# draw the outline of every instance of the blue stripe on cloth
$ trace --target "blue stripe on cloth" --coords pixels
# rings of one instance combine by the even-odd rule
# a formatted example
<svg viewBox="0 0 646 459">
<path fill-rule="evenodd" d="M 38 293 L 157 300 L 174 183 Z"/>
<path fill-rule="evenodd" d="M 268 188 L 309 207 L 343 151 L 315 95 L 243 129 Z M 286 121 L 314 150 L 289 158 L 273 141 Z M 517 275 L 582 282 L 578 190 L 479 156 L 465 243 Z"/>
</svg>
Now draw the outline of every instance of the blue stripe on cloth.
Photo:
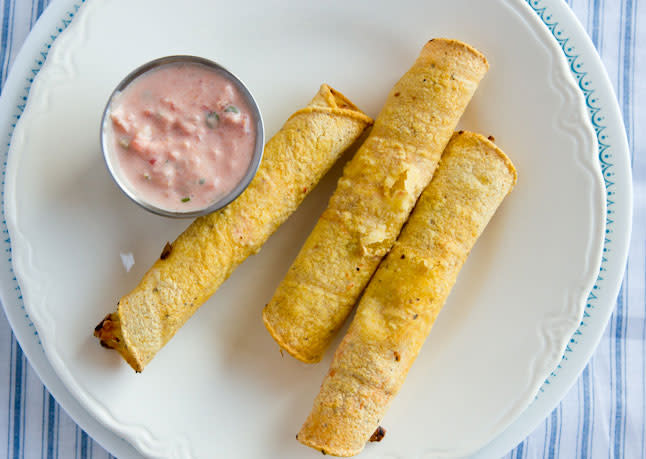
<svg viewBox="0 0 646 459">
<path fill-rule="evenodd" d="M 13 5 L 13 2 L 9 0 L 5 0 L 3 11 L 3 17 L 0 34 L 0 44 L 3 44 L 0 48 L 0 64 L 4 70 L 5 66 L 5 62 L 8 61 L 6 55 L 8 54 L 10 47 L 10 41 L 12 37 L 9 34 L 9 22 L 11 17 L 11 13 Z M 0 74 L 0 80 L 3 84 L 5 80 L 5 74 L 3 70 Z"/>
<path fill-rule="evenodd" d="M 626 0 L 622 9 L 622 28 L 623 32 L 622 49 L 620 55 L 624 58 L 619 60 L 620 69 L 619 78 L 620 99 L 630 150 L 632 167 L 634 160 L 633 129 L 632 121 L 633 117 L 632 103 L 634 48 L 633 30 L 634 24 L 634 5 L 633 0 Z M 626 433 L 626 420 L 625 411 L 626 396 L 625 392 L 626 378 L 625 360 L 626 356 L 626 331 L 628 323 L 627 305 L 627 294 L 629 290 L 629 278 L 625 277 L 624 286 L 620 295 L 617 307 L 618 324 L 615 337 L 617 341 L 616 348 L 617 360 L 620 364 L 616 365 L 617 378 L 621 383 L 616 394 L 617 409 L 615 413 L 614 452 L 615 457 L 623 457 Z"/>
<path fill-rule="evenodd" d="M 39 18 L 43 11 L 44 11 L 45 3 L 44 5 L 44 0 L 38 0 L 36 7 L 36 18 Z"/>
<path fill-rule="evenodd" d="M 54 399 L 55 413 L 56 432 L 55 439 L 55 455 L 56 459 L 60 458 L 59 457 L 60 437 L 60 407 L 56 401 Z"/>
<path fill-rule="evenodd" d="M 623 102 L 622 107 L 622 112 L 626 128 L 631 157 L 631 169 L 634 164 L 634 113 L 632 100 L 634 81 L 634 64 L 635 54 L 634 49 L 635 45 L 634 34 L 637 5 L 637 0 L 628 0 L 626 6 L 625 35 L 624 33 L 625 46 L 623 68 L 623 83 L 622 87 L 623 91 L 622 98 Z"/>
<path fill-rule="evenodd" d="M 602 48 L 602 38 L 603 31 L 600 25 L 602 6 L 602 0 L 594 0 L 593 3 L 592 13 L 591 38 L 597 50 L 600 51 Z"/>
<path fill-rule="evenodd" d="M 575 452 L 576 452 L 575 457 L 579 457 L 581 440 L 583 433 L 583 426 L 582 419 L 583 415 L 582 410 L 583 410 L 582 397 L 582 380 L 580 376 L 575 385 L 570 391 L 570 393 L 576 392 L 576 404 L 577 408 L 576 413 L 576 436 L 574 444 Z M 567 406 L 565 410 L 567 416 Z"/>
<path fill-rule="evenodd" d="M 558 422 L 559 430 L 558 437 L 556 440 L 556 444 L 554 448 L 558 457 L 558 453 L 561 449 L 561 434 L 563 431 L 563 404 L 559 402 L 558 414 L 559 424 Z"/>
<path fill-rule="evenodd" d="M 641 358 L 642 368 L 642 417 L 641 415 L 642 423 L 641 433 L 642 431 L 641 445 L 642 457 L 646 457 L 646 425 L 644 425 L 646 422 L 646 358 Z M 642 321 L 642 356 L 646 356 L 646 319 Z M 645 286 L 646 284 L 646 258 L 643 265 L 644 271 L 644 275 L 643 280 Z M 645 245 L 645 253 L 646 251 L 646 243 Z"/>
<path fill-rule="evenodd" d="M 525 441 L 524 441 L 520 443 L 516 449 L 515 454 L 516 459 L 522 458 L 524 446 Z"/>
<path fill-rule="evenodd" d="M 12 389 L 13 387 L 13 380 L 15 372 L 14 369 L 14 353 L 15 339 L 12 334 L 10 345 L 10 358 L 9 373 L 10 371 L 9 380 L 9 397 L 7 405 L 9 409 L 8 408 L 7 433 L 7 452 L 6 456 L 7 458 L 11 457 L 12 437 L 12 415 L 13 413 L 11 409 L 12 401 L 14 393 Z"/>
<path fill-rule="evenodd" d="M 595 374 L 596 368 L 593 361 L 593 363 L 589 365 L 589 372 L 585 384 L 589 400 L 588 416 L 589 422 L 588 436 L 585 445 L 587 455 L 591 455 L 594 450 L 595 440 L 596 405 L 595 384 Z"/>
<path fill-rule="evenodd" d="M 624 392 L 623 383 L 624 385 L 623 370 L 624 356 L 622 346 L 622 340 L 625 335 L 624 330 L 624 323 L 625 315 L 624 311 L 625 305 L 625 283 L 622 287 L 619 295 L 615 312 L 616 319 L 616 323 L 613 335 L 614 337 L 614 376 L 615 380 L 614 389 L 614 411 L 611 425 L 614 424 L 613 439 L 612 437 L 614 456 L 610 457 L 620 458 L 623 457 L 621 453 L 622 445 L 621 439 L 623 438 L 622 420 L 624 411 Z"/>
<path fill-rule="evenodd" d="M 28 392 L 27 379 L 29 364 L 26 355 L 22 351 L 20 347 L 19 343 L 17 343 L 22 355 L 23 362 L 22 367 L 23 374 L 21 379 L 22 381 L 22 400 L 21 404 L 22 408 L 21 419 L 21 458 L 25 458 L 25 446 L 26 424 L 26 420 L 27 418 L 26 413 Z"/>
<path fill-rule="evenodd" d="M 623 294 L 625 285 L 622 283 L 615 310 L 612 316 L 611 321 L 609 345 L 610 368 L 609 375 L 612 403 L 610 410 L 609 429 L 610 438 L 608 452 L 609 458 L 622 456 L 617 455 L 617 438 L 620 438 L 619 422 L 622 410 L 621 395 L 621 373 L 620 366 L 622 357 L 621 352 L 620 338 L 622 329 L 621 324 L 623 316 Z M 622 0 L 620 11 L 620 38 L 618 42 L 618 55 L 620 57 L 624 48 L 625 12 L 626 0 Z M 621 88 L 623 82 L 621 76 L 623 69 L 621 65 L 622 59 L 618 57 L 617 66 L 617 86 L 619 99 L 621 103 Z"/>
<path fill-rule="evenodd" d="M 510 459 L 521 459 L 523 456 L 524 452 L 526 449 L 526 443 L 527 439 L 526 439 L 521 442 L 513 449 L 509 452 L 509 455 Z"/>
<path fill-rule="evenodd" d="M 55 437 L 55 425 L 56 407 L 56 403 L 52 395 L 48 393 L 47 406 L 47 440 L 46 455 L 46 459 L 54 459 Z"/>
<path fill-rule="evenodd" d="M 637 31 L 637 20 L 639 8 L 639 0 L 632 0 L 631 23 L 631 60 L 630 75 L 629 79 L 630 83 L 630 93 L 629 97 L 631 102 L 630 119 L 629 125 L 630 133 L 629 143 L 631 156 L 631 171 L 634 167 L 635 149 L 635 139 L 634 135 L 635 117 L 634 101 L 635 87 L 634 83 L 636 71 L 635 62 L 637 53 L 636 48 L 637 41 L 636 37 Z"/>
<path fill-rule="evenodd" d="M 20 459 L 23 445 L 22 419 L 24 417 L 23 394 L 24 387 L 23 386 L 24 366 L 25 364 L 22 350 L 14 337 L 13 341 L 15 352 L 14 388 L 13 411 L 13 440 L 12 457 L 15 459 Z"/>
<path fill-rule="evenodd" d="M 10 343 L 9 360 L 10 358 L 9 367 L 9 386 L 7 406 L 8 407 L 7 414 L 8 417 L 7 422 L 7 446 L 6 457 L 9 458 L 11 449 L 11 419 L 12 413 L 10 407 L 11 407 L 12 393 L 13 366 L 13 348 L 14 338 L 12 333 Z"/>
<path fill-rule="evenodd" d="M 81 446 L 80 453 L 81 459 L 87 459 L 88 457 L 88 449 L 91 448 L 91 441 L 92 441 L 86 433 L 85 431 L 81 431 Z"/>
<path fill-rule="evenodd" d="M 0 34 L 0 42 L 2 45 L 0 51 L 0 64 L 1 68 L 0 73 L 0 81 L 4 82 L 6 79 L 5 69 L 8 68 L 8 63 L 9 59 L 7 57 L 11 48 L 12 34 L 10 34 L 10 27 L 9 25 L 12 18 L 12 14 L 14 3 L 12 0 L 5 0 L 3 11 L 3 19 Z"/>
<path fill-rule="evenodd" d="M 582 429 L 580 449 L 580 457 L 584 458 L 588 457 L 589 447 L 589 441 L 591 429 L 591 419 L 592 411 L 591 407 L 593 402 L 591 395 L 591 388 L 592 384 L 590 372 L 590 364 L 584 370 L 582 375 L 583 397 L 583 414 Z"/>
<path fill-rule="evenodd" d="M 36 2 L 32 1 L 31 12 L 30 30 L 32 29 L 35 24 L 38 18 L 42 12 L 39 12 L 38 7 L 38 2 Z"/>
<path fill-rule="evenodd" d="M 41 413 L 41 453 L 40 455 L 41 459 L 44 459 L 45 455 L 44 445 L 46 444 L 45 438 L 46 432 L 46 419 L 45 410 L 47 397 L 48 393 L 45 387 L 43 386 L 42 390 Z"/>
<path fill-rule="evenodd" d="M 555 409 L 553 410 L 550 416 L 550 431 L 548 449 L 548 459 L 554 459 L 556 446 L 558 439 L 558 433 L 560 420 L 559 419 L 559 415 L 560 405 Z"/>
<path fill-rule="evenodd" d="M 549 433 L 550 419 L 551 418 L 547 417 L 544 422 L 544 427 L 545 431 L 543 441 L 543 458 L 547 457 L 546 456 L 546 450 L 548 443 L 549 436 L 548 433 Z"/>
</svg>

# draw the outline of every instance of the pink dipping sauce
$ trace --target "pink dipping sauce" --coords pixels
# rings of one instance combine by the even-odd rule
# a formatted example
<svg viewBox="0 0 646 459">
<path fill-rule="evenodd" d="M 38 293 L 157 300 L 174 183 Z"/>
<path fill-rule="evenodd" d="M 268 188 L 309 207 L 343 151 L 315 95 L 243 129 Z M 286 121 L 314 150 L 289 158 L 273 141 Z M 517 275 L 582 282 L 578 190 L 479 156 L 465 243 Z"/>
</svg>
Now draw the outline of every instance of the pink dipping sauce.
<svg viewBox="0 0 646 459">
<path fill-rule="evenodd" d="M 116 156 L 121 174 L 138 196 L 156 207 L 172 211 L 193 211 L 205 208 L 234 189 L 244 176 L 252 160 L 256 139 L 256 127 L 249 106 L 234 84 L 218 71 L 199 64 L 178 63 L 164 65 L 138 76 L 111 103 L 111 125 L 109 141 Z"/>
</svg>

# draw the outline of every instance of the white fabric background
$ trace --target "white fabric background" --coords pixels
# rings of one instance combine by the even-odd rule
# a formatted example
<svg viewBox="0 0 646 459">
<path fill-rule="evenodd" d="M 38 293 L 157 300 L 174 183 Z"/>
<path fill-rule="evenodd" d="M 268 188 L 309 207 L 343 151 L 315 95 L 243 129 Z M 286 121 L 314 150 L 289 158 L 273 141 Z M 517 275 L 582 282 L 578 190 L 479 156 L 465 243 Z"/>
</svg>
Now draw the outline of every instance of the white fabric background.
<svg viewBox="0 0 646 459">
<path fill-rule="evenodd" d="M 567 458 L 646 458 L 646 322 L 644 288 L 646 276 L 646 141 L 644 130 L 646 126 L 646 9 L 638 0 L 569 0 L 569 4 L 592 38 L 605 64 L 614 87 L 625 121 L 632 157 L 635 198 L 633 234 L 626 274 L 615 311 L 599 346 L 588 366 L 562 402 L 535 431 L 507 456 L 514 458 L 562 457 Z M 4 315 L 0 313 L 0 457 L 15 458 L 97 458 L 112 457 L 77 426 L 58 405 L 44 387 L 20 350 Z M 0 84 L 4 83 L 14 58 L 30 29 L 50 1 L 46 0 L 0 0 Z"/>
</svg>

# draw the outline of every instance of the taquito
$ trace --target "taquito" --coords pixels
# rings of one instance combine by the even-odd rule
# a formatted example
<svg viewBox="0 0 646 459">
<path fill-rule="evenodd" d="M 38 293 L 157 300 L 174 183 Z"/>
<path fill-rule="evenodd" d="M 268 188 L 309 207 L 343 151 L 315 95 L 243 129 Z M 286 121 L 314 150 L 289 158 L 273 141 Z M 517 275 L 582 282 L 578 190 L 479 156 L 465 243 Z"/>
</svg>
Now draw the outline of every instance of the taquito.
<svg viewBox="0 0 646 459">
<path fill-rule="evenodd" d="M 347 165 L 327 208 L 322 215 L 263 313 L 264 324 L 279 345 L 297 359 L 310 363 L 319 361 L 336 332 L 342 325 L 383 257 L 388 253 L 420 194 L 430 181 L 442 153 L 467 105 L 488 68 L 485 57 L 467 44 L 455 40 L 433 39 L 425 45 L 413 66 L 393 87 L 366 141 Z"/>
<path fill-rule="evenodd" d="M 304 444 L 328 454 L 349 457 L 360 452 L 383 418 L 390 401 L 397 393 L 457 278 L 459 271 L 480 234 L 516 181 L 516 170 L 503 152 L 483 136 L 467 132 L 454 135 L 445 151 L 435 175 L 425 190 L 392 250 L 382 263 L 365 291 L 349 330 L 336 351 L 330 370 L 325 378 L 310 414 L 297 437 Z"/>
<path fill-rule="evenodd" d="M 255 177 L 246 190 L 234 201 L 222 210 L 197 219 L 171 244 L 167 244 L 161 255 L 134 290 L 119 300 L 116 312 L 108 314 L 93 332 L 103 346 L 117 350 L 135 371 L 140 372 L 144 367 L 190 317 L 216 290 L 242 261 L 259 251 L 264 242 L 295 210 L 305 197 L 346 149 L 357 140 L 373 121 L 342 94 L 324 84 L 309 105 L 293 114 L 280 130 L 266 143 L 263 159 Z"/>
</svg>

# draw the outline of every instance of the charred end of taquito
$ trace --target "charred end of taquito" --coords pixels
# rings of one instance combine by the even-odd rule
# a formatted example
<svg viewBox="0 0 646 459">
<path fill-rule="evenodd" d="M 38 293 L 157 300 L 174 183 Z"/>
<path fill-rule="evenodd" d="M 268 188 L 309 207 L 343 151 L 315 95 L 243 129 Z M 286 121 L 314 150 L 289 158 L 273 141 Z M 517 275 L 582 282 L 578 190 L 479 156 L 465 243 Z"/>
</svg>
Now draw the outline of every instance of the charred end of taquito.
<svg viewBox="0 0 646 459">
<path fill-rule="evenodd" d="M 453 286 L 460 270 L 477 239 L 516 181 L 516 172 L 509 158 L 494 144 L 479 134 L 462 132 L 454 134 L 445 150 L 435 175 L 423 193 L 391 252 L 379 267 L 363 295 L 350 328 L 339 346 L 309 415 L 297 437 L 301 443 L 328 454 L 339 456 L 351 456 L 359 453 L 378 427 L 391 401 L 400 389 L 430 330 Z"/>
<path fill-rule="evenodd" d="M 128 351 L 125 341 L 122 336 L 119 316 L 118 312 L 107 314 L 105 318 L 95 327 L 94 336 L 99 340 L 102 347 L 115 350 L 120 354 L 135 371 L 139 373 L 143 370 L 143 364 L 133 354 Z"/>
</svg>

